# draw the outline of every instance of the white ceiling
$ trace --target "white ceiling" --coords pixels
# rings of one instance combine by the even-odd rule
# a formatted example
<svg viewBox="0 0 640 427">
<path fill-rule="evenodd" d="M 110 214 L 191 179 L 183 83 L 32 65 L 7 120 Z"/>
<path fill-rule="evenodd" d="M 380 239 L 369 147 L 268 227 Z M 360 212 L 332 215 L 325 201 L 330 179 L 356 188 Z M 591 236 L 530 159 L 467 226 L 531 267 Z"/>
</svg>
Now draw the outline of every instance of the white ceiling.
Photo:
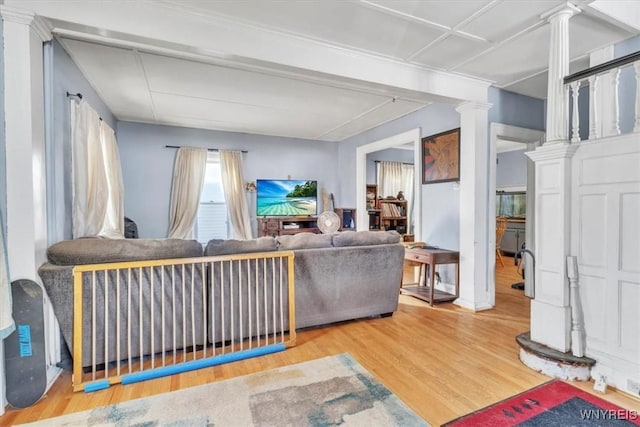
<svg viewBox="0 0 640 427">
<path fill-rule="evenodd" d="M 30 7 L 43 16 L 49 16 L 56 36 L 118 120 L 144 122 L 331 141 L 339 141 L 416 110 L 432 102 L 456 102 L 458 95 L 448 98 L 421 86 L 420 73 L 453 76 L 461 81 L 478 82 L 545 99 L 550 27 L 540 15 L 566 2 L 558 0 L 376 0 L 347 1 L 331 0 L 247 0 L 239 1 L 151 0 L 131 2 L 112 0 L 122 9 L 98 9 L 95 1 L 82 6 L 70 0 L 58 0 L 53 7 L 36 0 L 20 0 L 21 7 Z M 570 19 L 572 71 L 587 67 L 589 53 L 640 33 L 640 24 L 619 11 L 621 2 L 638 16 L 640 2 L 592 1 L 574 1 L 582 11 Z M 146 22 L 129 22 L 138 14 L 161 11 L 174 28 L 189 24 L 194 31 L 172 34 L 160 18 Z M 343 57 L 360 60 L 363 68 L 341 67 L 333 59 L 336 52 Z M 409 70 L 419 77 L 385 71 L 390 70 Z M 615 4 L 614 17 L 607 13 L 607 2 Z M 200 25 L 209 25 L 208 31 L 200 31 Z M 296 64 L 315 64 L 306 68 Z M 121 29 L 132 28 L 130 35 Z"/>
</svg>

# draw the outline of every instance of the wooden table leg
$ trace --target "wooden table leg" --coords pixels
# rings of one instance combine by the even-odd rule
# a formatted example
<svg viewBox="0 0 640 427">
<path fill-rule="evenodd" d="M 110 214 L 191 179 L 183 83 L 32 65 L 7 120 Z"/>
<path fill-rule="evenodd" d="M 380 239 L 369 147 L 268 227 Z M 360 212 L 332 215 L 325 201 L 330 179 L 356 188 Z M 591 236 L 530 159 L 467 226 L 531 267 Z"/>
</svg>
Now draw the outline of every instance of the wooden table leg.
<svg viewBox="0 0 640 427">
<path fill-rule="evenodd" d="M 459 284 L 460 286 L 459 279 L 459 273 L 460 267 L 459 263 L 460 262 L 456 263 L 456 278 L 455 295 L 457 299 L 459 296 Z"/>
<path fill-rule="evenodd" d="M 430 293 L 430 299 L 429 303 L 432 307 L 434 303 L 434 295 L 435 275 L 435 263 L 431 263 L 430 265 L 429 263 L 430 275 L 430 282 L 431 286 L 429 291 Z"/>
</svg>

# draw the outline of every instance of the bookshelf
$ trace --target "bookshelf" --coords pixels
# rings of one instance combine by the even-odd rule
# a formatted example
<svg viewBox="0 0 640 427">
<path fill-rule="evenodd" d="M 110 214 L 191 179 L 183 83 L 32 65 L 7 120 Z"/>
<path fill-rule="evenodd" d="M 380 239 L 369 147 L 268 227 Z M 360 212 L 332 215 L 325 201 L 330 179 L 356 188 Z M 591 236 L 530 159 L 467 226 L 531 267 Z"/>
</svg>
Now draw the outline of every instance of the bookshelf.
<svg viewBox="0 0 640 427">
<path fill-rule="evenodd" d="M 384 230 L 395 230 L 404 235 L 408 232 L 407 215 L 407 200 L 389 199 L 378 199 L 378 206 L 377 215 L 379 215 L 379 229 Z"/>
</svg>

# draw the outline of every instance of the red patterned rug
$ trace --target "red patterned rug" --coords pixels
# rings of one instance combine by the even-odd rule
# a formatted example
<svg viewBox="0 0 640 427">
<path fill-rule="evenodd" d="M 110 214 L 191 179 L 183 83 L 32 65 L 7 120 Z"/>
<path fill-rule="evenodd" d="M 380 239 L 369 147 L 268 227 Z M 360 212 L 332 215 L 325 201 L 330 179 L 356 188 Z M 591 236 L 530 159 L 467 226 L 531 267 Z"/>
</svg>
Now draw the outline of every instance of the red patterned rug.
<svg viewBox="0 0 640 427">
<path fill-rule="evenodd" d="M 627 410 L 559 380 L 554 380 L 537 387 L 447 423 L 445 426 L 492 426 L 592 426 L 597 425 L 610 426 L 640 426 L 640 415 L 637 410 Z"/>
</svg>

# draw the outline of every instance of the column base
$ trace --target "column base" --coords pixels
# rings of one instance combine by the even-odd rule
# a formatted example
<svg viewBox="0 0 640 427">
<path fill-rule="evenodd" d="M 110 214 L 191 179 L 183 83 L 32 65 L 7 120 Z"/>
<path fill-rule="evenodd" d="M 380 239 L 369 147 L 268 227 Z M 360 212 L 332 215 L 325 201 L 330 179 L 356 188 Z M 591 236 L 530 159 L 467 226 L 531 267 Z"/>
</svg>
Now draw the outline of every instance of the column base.
<svg viewBox="0 0 640 427">
<path fill-rule="evenodd" d="M 489 310 L 494 308 L 494 306 L 487 302 L 483 303 L 478 303 L 461 298 L 459 298 L 454 301 L 454 304 L 467 309 L 474 311 L 480 311 Z"/>
<path fill-rule="evenodd" d="M 536 300 L 532 300 L 531 305 L 531 339 L 536 342 L 544 345 L 561 352 L 566 352 L 570 350 L 571 346 L 570 339 L 571 317 L 570 307 L 557 306 Z"/>
<path fill-rule="evenodd" d="M 588 381 L 591 377 L 591 371 L 596 362 L 595 360 L 587 357 L 576 357 L 569 353 L 563 353 L 542 345 L 531 340 L 529 332 L 517 335 L 516 340 L 520 347 L 520 360 L 528 367 L 536 371 L 552 377 L 572 381 Z"/>
</svg>

